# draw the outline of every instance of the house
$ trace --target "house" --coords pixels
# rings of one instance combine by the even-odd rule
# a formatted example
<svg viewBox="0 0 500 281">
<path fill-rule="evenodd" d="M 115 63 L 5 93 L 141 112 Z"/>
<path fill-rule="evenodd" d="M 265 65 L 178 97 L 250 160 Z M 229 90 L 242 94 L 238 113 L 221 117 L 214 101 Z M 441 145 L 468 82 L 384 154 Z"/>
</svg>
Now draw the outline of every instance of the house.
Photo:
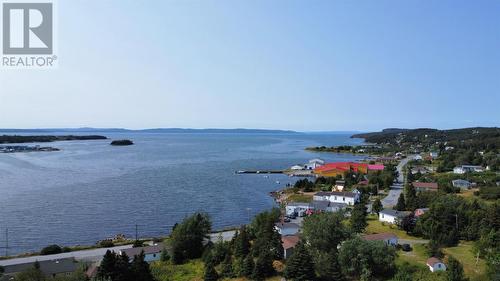
<svg viewBox="0 0 500 281">
<path fill-rule="evenodd" d="M 421 155 L 415 155 L 413 159 L 416 161 L 420 161 L 424 159 L 423 158 Z"/>
<path fill-rule="evenodd" d="M 411 169 L 411 173 L 414 174 L 418 174 L 418 173 L 422 174 L 426 174 L 430 172 L 428 168 L 423 166 L 416 166 Z"/>
<path fill-rule="evenodd" d="M 145 261 L 149 263 L 151 262 L 160 260 L 161 256 L 161 253 L 164 248 L 164 246 L 162 243 L 158 243 L 151 246 L 147 246 L 141 247 L 131 248 L 120 250 L 119 254 L 121 255 L 123 253 L 127 254 L 130 260 L 133 260 L 134 256 L 138 255 L 143 251 L 144 251 L 145 257 Z"/>
<path fill-rule="evenodd" d="M 463 189 L 467 189 L 471 188 L 472 184 L 472 183 L 466 180 L 458 179 L 454 180 L 452 180 L 452 183 L 453 187 L 457 187 Z"/>
<path fill-rule="evenodd" d="M 446 271 L 446 266 L 440 259 L 433 257 L 432 257 L 428 259 L 426 263 L 429 268 L 431 272 L 442 271 Z"/>
<path fill-rule="evenodd" d="M 353 192 L 319 192 L 315 194 L 314 193 L 313 200 L 320 201 L 329 201 L 335 203 L 344 203 L 349 205 L 353 205 L 358 202 L 359 202 L 360 198 L 360 192 L 356 190 L 351 191 Z"/>
<path fill-rule="evenodd" d="M 286 215 L 299 214 L 300 212 L 304 212 L 311 208 L 310 203 L 300 202 L 291 202 L 286 205 L 285 210 Z"/>
<path fill-rule="evenodd" d="M 295 213 L 297 215 L 302 216 L 306 214 L 311 214 L 314 212 L 336 212 L 340 210 L 344 209 L 349 205 L 345 203 L 337 203 L 331 202 L 327 200 L 314 200 L 309 203 L 297 202 L 293 202 L 288 204 L 285 208 L 286 215 L 291 215 Z"/>
<path fill-rule="evenodd" d="M 438 152 L 430 152 L 429 155 L 432 159 L 434 159 L 438 158 L 438 154 L 439 156 Z"/>
<path fill-rule="evenodd" d="M 304 165 L 304 168 L 308 170 L 313 170 L 325 164 L 324 160 L 316 158 L 317 159 L 310 159 L 308 163 Z"/>
<path fill-rule="evenodd" d="M 345 186 L 345 181 L 343 180 L 336 180 L 335 185 L 334 187 L 335 191 L 343 191 L 343 190 Z"/>
<path fill-rule="evenodd" d="M 79 268 L 78 262 L 73 258 L 63 258 L 65 259 L 60 259 L 41 261 L 38 262 L 40 269 L 45 276 L 50 277 L 65 276 L 69 276 Z M 29 263 L 24 263 L 4 266 L 4 275 L 8 277 L 12 277 L 19 273 L 30 269 L 34 267 L 34 261 Z"/>
<path fill-rule="evenodd" d="M 302 170 L 305 168 L 303 166 L 299 165 L 295 165 L 291 167 L 290 170 Z"/>
<path fill-rule="evenodd" d="M 288 236 L 282 236 L 281 238 L 284 251 L 284 259 L 286 259 L 292 255 L 293 254 L 293 250 L 298 243 L 299 241 L 299 236 L 295 235 L 290 235 Z"/>
<path fill-rule="evenodd" d="M 386 243 L 388 245 L 396 246 L 398 243 L 398 238 L 395 234 L 391 233 L 382 233 L 378 234 L 374 234 L 366 235 L 362 236 L 363 239 L 367 241 L 382 241 Z"/>
<path fill-rule="evenodd" d="M 438 191 L 438 184 L 434 182 L 413 182 L 412 184 L 415 189 L 417 192 L 430 191 Z"/>
<path fill-rule="evenodd" d="M 428 211 L 429 211 L 429 208 L 420 208 L 416 209 L 414 213 L 415 217 L 417 217 L 417 218 L 421 216 Z"/>
<path fill-rule="evenodd" d="M 400 211 L 389 209 L 383 209 L 379 214 L 379 221 L 394 224 L 398 223 L 401 220 L 405 217 L 409 215 L 409 212 Z"/>
<path fill-rule="evenodd" d="M 298 224 L 292 223 L 276 223 L 275 225 L 275 229 L 277 230 L 280 235 L 285 236 L 291 235 L 295 235 L 298 233 L 300 228 Z"/>
<path fill-rule="evenodd" d="M 461 165 L 463 166 L 456 167 L 453 169 L 453 173 L 458 174 L 464 174 L 470 172 L 484 172 L 484 168 L 482 166 L 468 165 Z"/>
</svg>

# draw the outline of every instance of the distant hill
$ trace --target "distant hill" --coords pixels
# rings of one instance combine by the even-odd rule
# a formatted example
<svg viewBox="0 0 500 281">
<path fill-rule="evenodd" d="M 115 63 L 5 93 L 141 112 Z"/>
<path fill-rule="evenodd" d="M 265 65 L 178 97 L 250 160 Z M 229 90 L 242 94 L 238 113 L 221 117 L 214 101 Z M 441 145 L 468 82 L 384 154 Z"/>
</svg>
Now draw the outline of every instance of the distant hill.
<svg viewBox="0 0 500 281">
<path fill-rule="evenodd" d="M 300 134 L 299 132 L 288 130 L 277 130 L 255 129 L 245 129 L 241 128 L 231 129 L 217 129 L 213 128 L 203 129 L 170 128 L 160 128 L 148 129 L 134 130 L 119 128 L 63 128 L 59 129 L 55 128 L 45 128 L 41 129 L 0 129 L 0 133 L 50 133 L 57 132 L 80 133 L 94 132 L 113 133 L 134 133 L 138 132 L 147 133 L 228 133 L 249 134 L 247 133 L 256 134 Z"/>
<path fill-rule="evenodd" d="M 395 145 L 412 144 L 429 145 L 437 143 L 452 142 L 458 142 L 462 143 L 472 142 L 486 144 L 491 143 L 498 146 L 500 139 L 500 128 L 496 127 L 486 128 L 488 127 L 474 127 L 472 128 L 468 128 L 445 130 L 441 130 L 428 128 L 410 129 L 398 129 L 394 128 L 382 130 L 381 132 L 377 132 L 357 134 L 353 135 L 352 138 L 364 138 L 366 142 L 378 144 L 388 144 Z"/>
</svg>

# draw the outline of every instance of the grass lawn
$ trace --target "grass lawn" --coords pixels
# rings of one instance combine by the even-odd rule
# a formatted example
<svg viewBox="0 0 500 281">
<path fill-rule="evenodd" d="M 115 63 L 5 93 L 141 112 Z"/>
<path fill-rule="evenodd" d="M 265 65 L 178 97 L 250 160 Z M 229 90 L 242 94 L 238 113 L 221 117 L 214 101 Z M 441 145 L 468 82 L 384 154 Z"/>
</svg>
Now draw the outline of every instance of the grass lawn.
<svg viewBox="0 0 500 281">
<path fill-rule="evenodd" d="M 398 238 L 403 239 L 420 239 L 409 235 L 404 231 L 398 229 L 396 225 L 392 225 L 387 223 L 382 224 L 382 222 L 378 221 L 378 217 L 375 215 L 369 215 L 367 218 L 368 225 L 365 231 L 366 231 L 367 234 L 386 233 L 392 233 L 398 236 Z"/>
<path fill-rule="evenodd" d="M 473 247 L 473 242 L 461 242 L 457 247 L 443 248 L 443 252 L 448 255 L 451 255 L 461 262 L 463 266 L 465 274 L 473 280 L 488 280 L 485 275 L 486 267 L 484 260 L 480 259 L 476 267 L 476 257 L 472 251 Z"/>
<path fill-rule="evenodd" d="M 288 202 L 310 202 L 313 200 L 313 196 L 312 195 L 300 194 L 292 194 L 288 196 Z"/>
<path fill-rule="evenodd" d="M 416 265 L 423 268 L 427 268 L 426 266 L 426 262 L 428 258 L 426 252 L 425 246 L 422 244 L 416 244 L 414 245 L 413 246 L 413 250 L 409 252 L 399 251 L 398 250 L 398 254 L 397 263 L 400 264 L 404 262 L 408 262 L 408 263 Z"/>
<path fill-rule="evenodd" d="M 185 264 L 179 265 L 173 265 L 169 263 L 156 262 L 151 265 L 151 269 L 154 276 L 158 281 L 203 281 L 204 267 L 202 260 L 192 260 Z"/>
</svg>

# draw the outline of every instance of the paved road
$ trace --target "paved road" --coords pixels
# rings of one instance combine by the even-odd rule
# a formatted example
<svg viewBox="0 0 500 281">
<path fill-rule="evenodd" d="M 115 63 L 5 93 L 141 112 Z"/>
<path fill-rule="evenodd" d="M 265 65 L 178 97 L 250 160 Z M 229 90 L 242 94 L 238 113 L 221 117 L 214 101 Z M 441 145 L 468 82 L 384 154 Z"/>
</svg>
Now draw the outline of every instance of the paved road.
<svg viewBox="0 0 500 281">
<path fill-rule="evenodd" d="M 403 190 L 404 186 L 404 178 L 403 169 L 406 164 L 415 157 L 412 155 L 410 155 L 406 158 L 401 160 L 398 164 L 396 168 L 398 172 L 398 178 L 396 183 L 392 186 L 391 187 L 388 195 L 383 199 L 381 201 L 384 208 L 390 208 L 396 205 L 399 197 Z"/>
<path fill-rule="evenodd" d="M 0 260 L 0 266 L 6 266 L 18 264 L 31 263 L 37 261 L 54 260 L 68 258 L 74 258 L 80 261 L 88 261 L 93 262 L 100 261 L 108 249 L 117 252 L 123 249 L 132 248 L 132 245 L 126 245 L 124 246 L 120 246 L 109 248 L 102 248 L 89 250 L 77 251 L 67 253 L 63 253 L 54 255 L 38 256 L 34 256 L 4 260 Z"/>
<path fill-rule="evenodd" d="M 421 239 L 398 239 L 398 243 L 401 244 L 409 244 L 413 246 L 413 245 L 418 244 L 425 244 L 429 242 L 429 240 Z"/>
</svg>

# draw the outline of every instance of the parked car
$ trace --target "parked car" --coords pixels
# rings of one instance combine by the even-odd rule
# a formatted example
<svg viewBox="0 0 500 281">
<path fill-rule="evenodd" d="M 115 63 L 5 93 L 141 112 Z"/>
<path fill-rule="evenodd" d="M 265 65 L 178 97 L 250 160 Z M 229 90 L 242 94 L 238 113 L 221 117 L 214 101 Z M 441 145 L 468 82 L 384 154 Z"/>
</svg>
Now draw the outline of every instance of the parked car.
<svg viewBox="0 0 500 281">
<path fill-rule="evenodd" d="M 284 222 L 290 222 L 291 221 L 290 218 L 286 217 L 284 218 Z"/>
<path fill-rule="evenodd" d="M 408 244 L 402 244 L 401 247 L 402 250 L 406 252 L 412 251 L 412 247 Z"/>
</svg>

